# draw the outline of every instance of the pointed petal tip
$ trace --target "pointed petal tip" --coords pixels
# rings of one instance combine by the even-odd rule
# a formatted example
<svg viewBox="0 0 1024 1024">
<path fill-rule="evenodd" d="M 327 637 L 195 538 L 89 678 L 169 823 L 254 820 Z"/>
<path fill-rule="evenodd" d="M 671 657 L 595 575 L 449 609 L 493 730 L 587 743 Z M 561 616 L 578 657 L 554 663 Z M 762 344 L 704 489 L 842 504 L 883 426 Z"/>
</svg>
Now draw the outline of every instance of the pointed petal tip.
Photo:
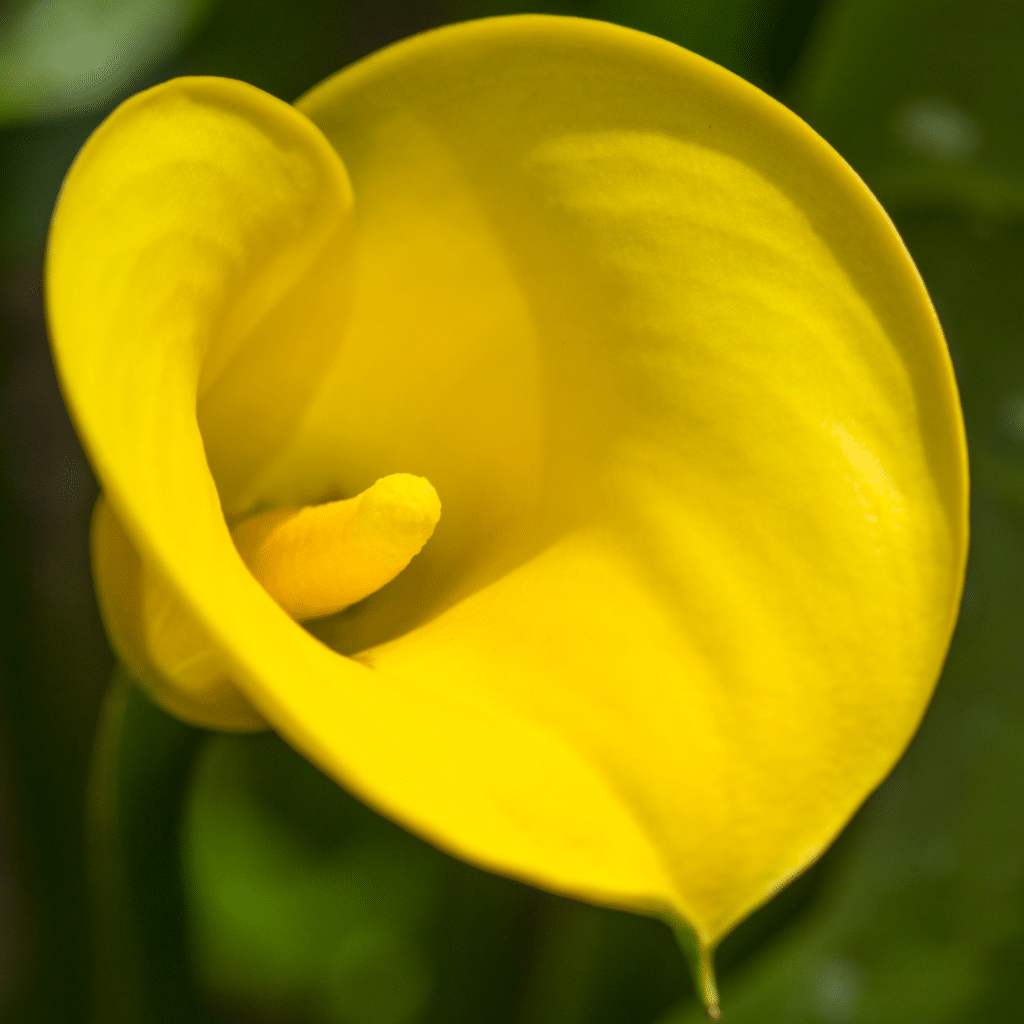
<svg viewBox="0 0 1024 1024">
<path fill-rule="evenodd" d="M 710 939 L 707 933 L 698 931 L 676 912 L 668 912 L 660 915 L 673 931 L 685 961 L 690 970 L 694 987 L 704 1007 L 708 1020 L 717 1021 L 721 1019 L 721 1009 L 714 963 L 715 942 Z"/>
<path fill-rule="evenodd" d="M 713 958 L 713 949 L 702 942 L 700 950 L 700 986 L 701 994 L 709 1020 L 716 1021 L 721 1020 L 721 1011 Z"/>
</svg>

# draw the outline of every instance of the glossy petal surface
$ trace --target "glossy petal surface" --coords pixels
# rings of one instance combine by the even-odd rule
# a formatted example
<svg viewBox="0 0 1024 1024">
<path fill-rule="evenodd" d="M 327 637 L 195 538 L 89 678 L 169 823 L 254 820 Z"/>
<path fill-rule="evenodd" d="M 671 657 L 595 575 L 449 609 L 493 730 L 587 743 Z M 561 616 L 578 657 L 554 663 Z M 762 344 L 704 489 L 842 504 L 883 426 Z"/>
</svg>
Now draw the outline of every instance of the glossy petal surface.
<svg viewBox="0 0 1024 1024">
<path fill-rule="evenodd" d="M 525 16 L 444 29 L 386 50 L 331 79 L 291 110 L 237 83 L 185 79 L 131 100 L 94 136 L 71 173 L 53 226 L 49 294 L 55 349 L 70 400 L 114 511 L 143 556 L 158 565 L 205 628 L 239 690 L 301 751 L 386 813 L 463 857 L 561 892 L 685 918 L 708 945 L 821 851 L 902 752 L 930 696 L 954 623 L 966 545 L 966 474 L 958 401 L 944 344 L 921 282 L 886 217 L 850 169 L 796 117 L 719 67 L 656 39 L 598 23 Z M 429 477 L 446 509 L 433 538 L 396 581 L 350 610 L 303 631 L 254 582 L 233 547 L 224 517 L 345 497 L 396 471 Z"/>
</svg>

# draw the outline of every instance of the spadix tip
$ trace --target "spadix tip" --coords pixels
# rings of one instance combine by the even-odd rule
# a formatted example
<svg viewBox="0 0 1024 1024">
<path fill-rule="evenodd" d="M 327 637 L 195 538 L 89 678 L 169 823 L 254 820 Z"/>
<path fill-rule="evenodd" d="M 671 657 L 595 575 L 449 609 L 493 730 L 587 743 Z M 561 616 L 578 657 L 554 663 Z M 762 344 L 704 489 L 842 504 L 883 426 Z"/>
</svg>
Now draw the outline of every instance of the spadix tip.
<svg viewBox="0 0 1024 1024">
<path fill-rule="evenodd" d="M 399 472 L 380 479 L 360 495 L 356 518 L 359 524 L 358 529 L 375 538 L 377 544 L 384 542 L 411 555 L 418 551 L 431 536 L 440 518 L 441 504 L 436 491 L 426 478 Z"/>
<path fill-rule="evenodd" d="M 405 473 L 396 473 L 380 479 L 361 495 L 362 502 L 370 505 L 393 518 L 397 523 L 420 524 L 429 525 L 431 531 L 440 519 L 441 504 L 435 489 L 426 478 Z"/>
</svg>

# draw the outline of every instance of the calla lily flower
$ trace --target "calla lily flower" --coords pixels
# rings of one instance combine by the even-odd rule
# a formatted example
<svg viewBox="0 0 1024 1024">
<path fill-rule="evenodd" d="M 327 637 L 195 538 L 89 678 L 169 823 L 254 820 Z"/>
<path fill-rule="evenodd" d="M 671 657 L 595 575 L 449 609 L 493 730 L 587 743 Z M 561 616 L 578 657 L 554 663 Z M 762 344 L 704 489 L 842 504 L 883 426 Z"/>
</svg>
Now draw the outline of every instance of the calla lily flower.
<svg viewBox="0 0 1024 1024">
<path fill-rule="evenodd" d="M 709 953 L 722 935 L 818 857 L 904 750 L 930 700 L 957 613 L 967 547 L 965 447 L 956 387 L 941 330 L 915 268 L 882 209 L 842 159 L 795 115 L 729 72 L 667 42 L 600 22 L 520 15 L 445 28 L 399 43 L 346 69 L 291 106 L 239 81 L 177 78 L 126 101 L 89 139 L 67 177 L 51 227 L 47 301 L 53 348 L 67 400 L 104 490 L 94 521 L 94 564 L 104 620 L 122 660 L 165 707 L 194 723 L 228 729 L 274 728 L 316 764 L 380 811 L 461 858 L 562 894 L 666 917 L 693 930 L 702 952 L 704 999 L 716 1012 Z"/>
</svg>

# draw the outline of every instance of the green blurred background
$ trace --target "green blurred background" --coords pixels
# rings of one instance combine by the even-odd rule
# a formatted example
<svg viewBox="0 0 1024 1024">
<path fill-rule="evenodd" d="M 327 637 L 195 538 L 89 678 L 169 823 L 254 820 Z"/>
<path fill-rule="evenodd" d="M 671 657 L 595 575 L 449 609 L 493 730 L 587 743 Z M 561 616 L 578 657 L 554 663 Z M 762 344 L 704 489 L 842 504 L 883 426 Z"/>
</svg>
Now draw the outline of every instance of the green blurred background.
<svg viewBox="0 0 1024 1024">
<path fill-rule="evenodd" d="M 931 291 L 953 352 L 971 445 L 973 542 L 963 610 L 945 674 L 919 734 L 898 767 L 821 862 L 726 939 L 718 956 L 727 1024 L 1013 1024 L 1024 1017 L 1024 3 L 1008 0 L 599 0 L 524 6 L 505 0 L 38 0 L 5 5 L 0 16 L 0 574 L 0 1015 L 13 1022 L 284 1022 L 299 1024 L 685 1024 L 701 1019 L 682 959 L 662 924 L 556 898 L 459 864 L 359 806 L 274 737 L 222 738 L 172 722 L 136 693 L 116 685 L 105 716 L 106 786 L 88 796 L 89 763 L 113 664 L 92 599 L 86 536 L 96 486 L 61 403 L 46 344 L 41 292 L 46 226 L 65 170 L 90 131 L 126 94 L 178 74 L 215 74 L 242 78 L 289 100 L 351 61 L 412 32 L 466 18 L 528 10 L 597 17 L 654 32 L 718 61 L 791 105 L 838 149 L 871 186 L 896 222 Z"/>
</svg>

